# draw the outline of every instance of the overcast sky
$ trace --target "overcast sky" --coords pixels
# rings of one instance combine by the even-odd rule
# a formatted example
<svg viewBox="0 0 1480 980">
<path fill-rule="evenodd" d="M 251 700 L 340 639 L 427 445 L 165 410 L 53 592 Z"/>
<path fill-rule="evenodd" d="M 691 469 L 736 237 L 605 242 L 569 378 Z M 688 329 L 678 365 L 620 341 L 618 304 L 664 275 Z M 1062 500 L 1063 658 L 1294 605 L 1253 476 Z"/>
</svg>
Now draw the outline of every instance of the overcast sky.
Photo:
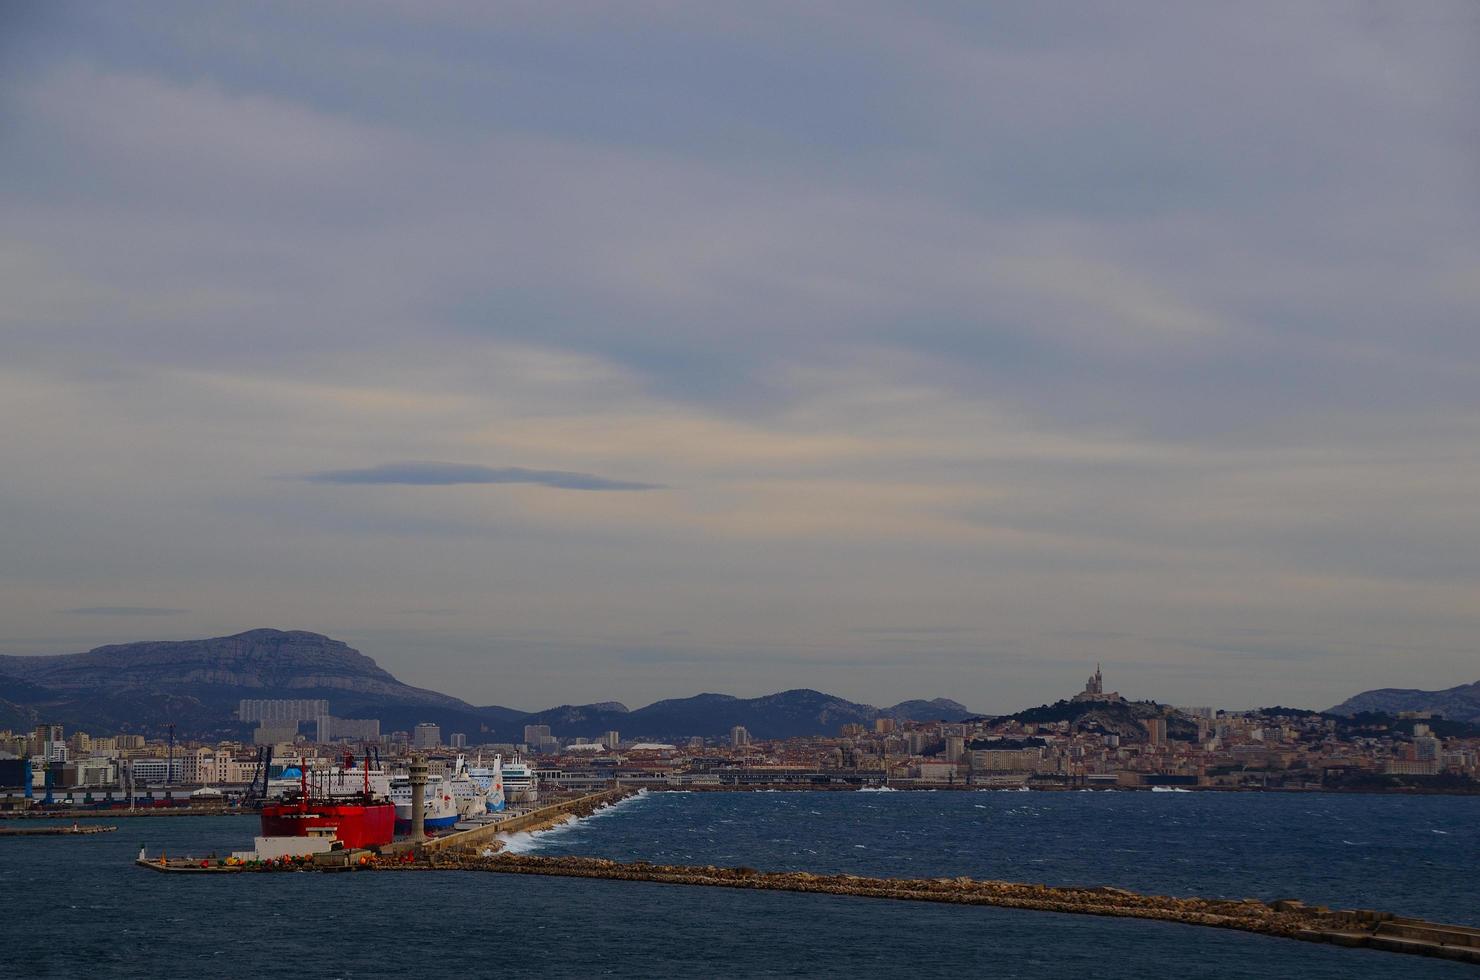
<svg viewBox="0 0 1480 980">
<path fill-rule="evenodd" d="M 408 682 L 513 707 L 809 686 L 872 703 L 945 695 L 993 712 L 1074 694 L 1098 659 L 1120 692 L 1179 704 L 1327 706 L 1367 687 L 1445 687 L 1480 678 L 1480 13 L 1476 3 L 1007 4 L 458 2 L 453 1 L 5 4 L 0 19 L 0 653 L 72 652 L 107 642 L 219 635 L 256 627 L 311 629 L 347 640 Z"/>
</svg>

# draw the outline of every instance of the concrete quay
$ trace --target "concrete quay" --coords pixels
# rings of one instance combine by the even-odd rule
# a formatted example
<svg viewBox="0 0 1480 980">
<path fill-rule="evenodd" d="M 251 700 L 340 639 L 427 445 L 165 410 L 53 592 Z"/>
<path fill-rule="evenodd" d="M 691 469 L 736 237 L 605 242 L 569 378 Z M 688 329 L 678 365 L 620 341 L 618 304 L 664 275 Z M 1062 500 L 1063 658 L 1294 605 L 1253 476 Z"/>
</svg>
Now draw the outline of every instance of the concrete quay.
<svg viewBox="0 0 1480 980">
<path fill-rule="evenodd" d="M 255 809 L 216 805 L 199 807 L 142 807 L 132 810 L 125 808 L 92 809 L 74 808 L 33 809 L 5 813 L 0 819 L 17 820 L 66 819 L 75 821 L 86 820 L 108 820 L 149 817 L 234 816 L 245 815 L 254 816 L 259 812 Z"/>
<path fill-rule="evenodd" d="M 81 825 L 75 824 L 67 826 L 11 827 L 0 826 L 0 837 L 37 836 L 71 836 L 88 835 L 112 832 L 117 830 L 115 826 Z"/>
</svg>

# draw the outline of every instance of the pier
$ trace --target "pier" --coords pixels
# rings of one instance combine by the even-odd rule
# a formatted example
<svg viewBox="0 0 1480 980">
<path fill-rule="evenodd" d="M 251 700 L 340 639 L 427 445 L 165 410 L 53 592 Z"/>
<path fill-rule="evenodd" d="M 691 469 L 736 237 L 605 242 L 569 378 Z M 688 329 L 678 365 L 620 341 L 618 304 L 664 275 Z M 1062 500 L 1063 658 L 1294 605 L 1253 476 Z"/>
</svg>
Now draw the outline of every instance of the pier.
<svg viewBox="0 0 1480 980">
<path fill-rule="evenodd" d="M 82 825 L 74 824 L 66 826 L 9 827 L 0 825 L 0 837 L 39 836 L 67 836 L 88 835 L 114 832 L 118 828 L 114 826 Z"/>
<path fill-rule="evenodd" d="M 919 901 L 1173 922 L 1187 925 L 1229 929 L 1286 939 L 1441 958 L 1480 965 L 1480 928 L 1437 923 L 1370 910 L 1333 910 L 1291 899 L 1267 903 L 1256 899 L 1215 899 L 1146 895 L 1111 887 L 1064 887 L 966 878 L 901 879 L 801 872 L 766 872 L 744 867 L 663 865 L 581 857 L 547 857 L 491 853 L 475 848 L 440 848 L 381 855 L 365 852 L 335 852 L 312 857 L 233 865 L 191 858 L 139 858 L 138 865 L 165 873 L 276 873 L 296 871 L 456 871 L 567 877 L 705 887 L 808 893 L 903 901 Z"/>
</svg>

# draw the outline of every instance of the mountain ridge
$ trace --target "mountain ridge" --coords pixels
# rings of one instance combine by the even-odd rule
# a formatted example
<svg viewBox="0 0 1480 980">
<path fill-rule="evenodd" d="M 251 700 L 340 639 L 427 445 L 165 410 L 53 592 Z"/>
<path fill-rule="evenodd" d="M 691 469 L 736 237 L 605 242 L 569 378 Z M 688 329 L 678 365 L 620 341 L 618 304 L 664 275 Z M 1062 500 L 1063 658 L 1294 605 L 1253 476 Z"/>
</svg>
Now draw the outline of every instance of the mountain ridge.
<svg viewBox="0 0 1480 980">
<path fill-rule="evenodd" d="M 1396 716 L 1403 711 L 1432 711 L 1443 715 L 1447 720 L 1480 723 L 1480 681 L 1435 691 L 1426 691 L 1417 689 L 1383 688 L 1361 692 L 1329 709 L 1330 714 L 1353 715 L 1365 712 L 1374 712 Z"/>
<path fill-rule="evenodd" d="M 438 723 L 446 733 L 459 730 L 480 741 L 521 741 L 525 724 L 548 724 L 559 737 L 596 737 L 613 728 L 632 738 L 726 737 L 734 725 L 745 725 L 757 739 L 834 733 L 842 723 L 871 724 L 877 718 L 955 721 L 973 715 L 963 705 L 945 698 L 906 701 L 883 709 L 805 688 L 748 698 L 712 693 L 662 700 L 632 711 L 617 701 L 557 706 L 532 713 L 497 705 L 476 706 L 453 696 L 404 684 L 363 653 L 326 635 L 300 630 L 255 629 L 229 636 L 179 641 L 147 641 L 106 645 L 81 653 L 32 656 L 0 656 L 0 725 L 22 728 L 49 720 L 101 734 L 107 731 L 158 731 L 174 723 L 182 736 L 243 737 L 250 727 L 234 718 L 240 699 L 326 698 L 335 717 L 379 717 L 383 731 L 409 730 L 419 721 Z"/>
</svg>

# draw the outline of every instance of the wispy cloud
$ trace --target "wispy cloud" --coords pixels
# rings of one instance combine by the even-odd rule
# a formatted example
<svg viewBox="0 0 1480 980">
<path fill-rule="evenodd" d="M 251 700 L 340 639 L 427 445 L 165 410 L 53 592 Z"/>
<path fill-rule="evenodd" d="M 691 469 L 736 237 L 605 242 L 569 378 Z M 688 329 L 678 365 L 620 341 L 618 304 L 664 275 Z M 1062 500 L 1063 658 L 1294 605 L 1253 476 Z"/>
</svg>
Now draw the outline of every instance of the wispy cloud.
<svg viewBox="0 0 1480 980">
<path fill-rule="evenodd" d="M 946 635 L 959 635 L 980 632 L 978 628 L 943 626 L 930 626 L 908 627 L 862 627 L 850 629 L 850 633 L 858 634 L 884 636 Z"/>
<path fill-rule="evenodd" d="M 73 615 L 96 616 L 168 616 L 184 614 L 189 610 L 170 608 L 134 606 L 94 606 L 58 610 L 60 614 Z"/>
<path fill-rule="evenodd" d="M 495 468 L 473 464 L 434 462 L 396 462 L 358 469 L 334 470 L 310 474 L 303 478 L 313 482 L 337 484 L 442 486 L 466 484 L 535 484 L 559 489 L 597 491 L 635 491 L 663 489 L 663 485 L 611 479 L 587 473 L 553 470 L 537 470 L 518 467 Z"/>
</svg>

